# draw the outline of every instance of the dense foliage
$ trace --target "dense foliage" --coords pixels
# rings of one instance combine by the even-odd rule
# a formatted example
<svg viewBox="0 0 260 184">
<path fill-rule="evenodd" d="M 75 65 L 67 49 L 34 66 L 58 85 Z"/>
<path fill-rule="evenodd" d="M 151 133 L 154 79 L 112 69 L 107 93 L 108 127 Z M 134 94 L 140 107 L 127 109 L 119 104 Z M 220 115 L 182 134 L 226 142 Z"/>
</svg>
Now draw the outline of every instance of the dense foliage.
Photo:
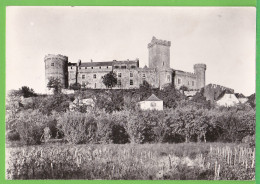
<svg viewBox="0 0 260 184">
<path fill-rule="evenodd" d="M 102 77 L 102 81 L 107 88 L 111 88 L 115 86 L 117 83 L 117 78 L 116 73 L 115 73 L 112 71 L 108 73 Z"/>
<path fill-rule="evenodd" d="M 199 142 L 217 141 L 228 142 L 241 142 L 245 136 L 249 136 L 253 137 L 255 133 L 255 109 L 249 106 L 241 104 L 235 107 L 224 107 L 218 108 L 211 104 L 203 97 L 201 92 L 197 93 L 192 100 L 187 99 L 183 94 L 172 85 L 165 86 L 162 90 L 152 88 L 145 80 L 140 89 L 120 90 L 95 90 L 79 91 L 75 94 L 69 95 L 62 94 L 58 90 L 54 95 L 31 97 L 25 102 L 22 101 L 15 97 L 17 93 L 12 93 L 8 99 L 6 120 L 7 136 L 8 140 L 21 140 L 25 144 L 41 144 L 40 137 L 42 136 L 44 127 L 49 127 L 51 131 L 51 138 L 62 138 L 68 142 L 74 144 L 89 143 L 148 143 Z M 141 111 L 136 103 L 147 98 L 152 94 L 155 94 L 164 101 L 164 111 Z M 87 112 L 81 108 L 75 108 L 75 112 L 69 112 L 69 104 L 73 102 L 77 98 L 92 98 L 95 103 L 95 108 Z M 54 78 L 51 82 L 55 83 Z"/>
</svg>

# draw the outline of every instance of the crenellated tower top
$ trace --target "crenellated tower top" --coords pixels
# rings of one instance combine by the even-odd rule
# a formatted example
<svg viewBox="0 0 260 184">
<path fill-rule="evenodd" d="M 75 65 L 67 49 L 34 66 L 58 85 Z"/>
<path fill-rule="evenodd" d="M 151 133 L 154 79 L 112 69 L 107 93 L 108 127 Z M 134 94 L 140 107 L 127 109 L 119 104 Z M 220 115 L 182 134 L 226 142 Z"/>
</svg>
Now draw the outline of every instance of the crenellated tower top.
<svg viewBox="0 0 260 184">
<path fill-rule="evenodd" d="M 158 39 L 154 36 L 153 36 L 151 41 L 152 42 L 148 43 L 148 48 L 149 48 L 155 45 L 161 45 L 170 47 L 171 45 L 171 41 L 164 40 Z"/>
</svg>

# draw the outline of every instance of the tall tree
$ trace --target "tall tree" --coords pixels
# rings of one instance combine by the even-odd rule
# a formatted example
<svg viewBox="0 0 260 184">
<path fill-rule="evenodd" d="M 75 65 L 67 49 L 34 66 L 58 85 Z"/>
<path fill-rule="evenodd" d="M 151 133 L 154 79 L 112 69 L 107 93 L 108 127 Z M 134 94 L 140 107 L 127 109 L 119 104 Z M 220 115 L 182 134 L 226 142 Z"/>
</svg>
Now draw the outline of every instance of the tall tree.
<svg viewBox="0 0 260 184">
<path fill-rule="evenodd" d="M 51 77 L 49 80 L 48 84 L 47 85 L 48 88 L 51 89 L 53 88 L 54 90 L 54 94 L 58 94 L 61 93 L 62 86 L 61 83 L 60 79 L 58 78 Z"/>
<path fill-rule="evenodd" d="M 116 73 L 115 73 L 112 71 L 108 73 L 102 77 L 102 80 L 104 84 L 107 88 L 111 88 L 115 86 L 117 84 L 117 80 Z"/>
</svg>

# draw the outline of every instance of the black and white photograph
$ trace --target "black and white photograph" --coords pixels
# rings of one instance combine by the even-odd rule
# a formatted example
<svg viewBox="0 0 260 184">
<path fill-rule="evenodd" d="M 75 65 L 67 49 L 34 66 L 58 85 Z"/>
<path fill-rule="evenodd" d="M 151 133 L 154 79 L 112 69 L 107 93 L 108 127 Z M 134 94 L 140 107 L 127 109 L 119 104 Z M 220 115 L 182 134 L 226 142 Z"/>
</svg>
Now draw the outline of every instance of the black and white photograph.
<svg viewBox="0 0 260 184">
<path fill-rule="evenodd" d="M 255 180 L 255 141 L 256 113 L 255 83 L 256 79 L 256 7 L 211 7 L 137 6 L 7 6 L 6 11 L 6 114 L 5 171 L 7 180 Z"/>
</svg>

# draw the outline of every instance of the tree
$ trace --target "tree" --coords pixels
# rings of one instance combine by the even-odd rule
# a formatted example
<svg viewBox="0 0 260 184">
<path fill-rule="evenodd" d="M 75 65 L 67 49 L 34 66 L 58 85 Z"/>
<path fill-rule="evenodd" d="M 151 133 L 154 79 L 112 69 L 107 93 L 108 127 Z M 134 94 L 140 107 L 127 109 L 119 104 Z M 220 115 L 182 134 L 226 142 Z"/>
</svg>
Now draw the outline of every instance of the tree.
<svg viewBox="0 0 260 184">
<path fill-rule="evenodd" d="M 81 88 L 81 84 L 77 83 L 74 83 L 70 85 L 70 89 L 76 90 L 80 90 Z"/>
<path fill-rule="evenodd" d="M 170 84 L 164 88 L 162 89 L 164 90 L 160 90 L 159 94 L 159 98 L 163 100 L 164 102 L 164 106 L 168 108 L 176 108 L 177 106 L 177 102 L 180 101 L 180 100 L 185 98 L 185 96 L 178 91 L 180 90 L 176 90 L 173 84 Z"/>
<path fill-rule="evenodd" d="M 180 88 L 180 91 L 181 89 L 184 93 L 184 91 L 188 91 L 188 87 L 184 85 L 183 84 Z"/>
<path fill-rule="evenodd" d="M 140 84 L 139 93 L 140 91 L 141 100 L 143 100 L 149 97 L 152 93 L 152 89 L 150 84 L 145 80 L 144 79 L 143 84 Z"/>
<path fill-rule="evenodd" d="M 112 71 L 108 73 L 102 77 L 102 81 L 107 88 L 111 88 L 115 86 L 117 84 L 117 80 L 116 73 L 115 73 Z"/>
<path fill-rule="evenodd" d="M 51 77 L 49 80 L 48 85 L 47 83 L 47 87 L 50 89 L 53 88 L 54 90 L 54 94 L 58 94 L 61 93 L 62 85 L 60 79 L 58 78 Z"/>
<path fill-rule="evenodd" d="M 33 89 L 28 87 L 29 86 L 22 86 L 18 91 L 19 95 L 20 94 L 25 98 L 36 96 L 37 96 Z"/>
<path fill-rule="evenodd" d="M 189 108 L 185 107 L 186 108 L 180 108 L 175 111 L 175 116 L 173 121 L 175 122 L 172 125 L 171 123 L 171 127 L 173 131 L 173 132 L 181 135 L 185 137 L 185 142 L 190 142 L 191 136 L 197 133 L 196 130 L 197 126 L 196 117 L 196 110 L 188 107 Z"/>
</svg>

